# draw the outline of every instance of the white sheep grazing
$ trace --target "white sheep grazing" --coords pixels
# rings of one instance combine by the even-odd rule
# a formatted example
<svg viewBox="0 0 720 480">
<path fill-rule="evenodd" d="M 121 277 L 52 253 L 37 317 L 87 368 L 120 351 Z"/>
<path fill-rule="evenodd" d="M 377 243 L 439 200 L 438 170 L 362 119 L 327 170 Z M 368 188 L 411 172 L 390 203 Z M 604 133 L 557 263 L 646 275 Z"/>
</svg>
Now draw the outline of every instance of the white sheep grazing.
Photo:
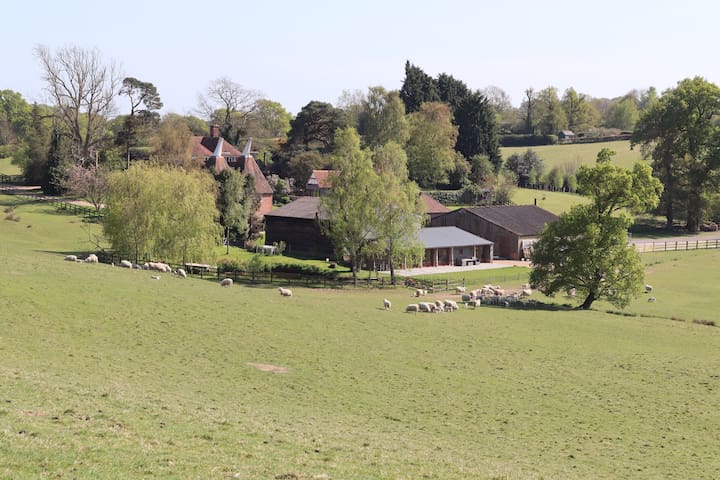
<svg viewBox="0 0 720 480">
<path fill-rule="evenodd" d="M 185 270 L 181 268 L 178 268 L 176 272 L 178 276 L 179 276 L 183 278 L 187 278 L 187 274 Z"/>
<path fill-rule="evenodd" d="M 646 284 L 644 288 L 645 288 L 645 293 L 651 293 L 653 290 L 653 286 L 648 284 Z"/>
<path fill-rule="evenodd" d="M 455 311 L 459 309 L 457 302 L 456 302 L 452 300 L 444 300 L 444 306 L 446 311 L 450 312 Z"/>
<path fill-rule="evenodd" d="M 292 297 L 292 290 L 287 288 L 279 287 L 279 292 L 281 296 L 288 297 Z"/>
<path fill-rule="evenodd" d="M 224 278 L 220 283 L 221 286 L 224 287 L 228 287 L 233 285 L 233 280 L 230 278 Z"/>
<path fill-rule="evenodd" d="M 424 289 L 416 289 L 414 297 L 426 296 L 428 292 Z"/>
<path fill-rule="evenodd" d="M 425 302 L 421 302 L 417 305 L 419 305 L 419 311 L 421 312 L 425 312 L 429 313 L 434 311 L 435 307 L 434 303 Z"/>
<path fill-rule="evenodd" d="M 91 254 L 87 256 L 84 261 L 86 263 L 98 263 L 99 261 L 97 255 L 93 254 Z"/>
<path fill-rule="evenodd" d="M 456 286 L 455 288 L 455 292 L 458 293 L 465 293 L 466 291 L 466 287 L 464 286 Z"/>
<path fill-rule="evenodd" d="M 652 303 L 656 302 L 656 298 L 651 296 L 652 297 L 648 297 L 648 302 Z"/>
<path fill-rule="evenodd" d="M 386 299 L 383 300 L 384 308 L 386 310 L 390 310 L 392 305 L 390 300 Z"/>
<path fill-rule="evenodd" d="M 68 255 L 64 257 L 65 262 L 66 261 L 77 262 L 77 260 L 78 260 L 76 255 Z"/>
<path fill-rule="evenodd" d="M 119 266 L 123 268 L 127 268 L 131 269 L 132 268 L 132 264 L 130 261 L 126 260 L 121 260 Z"/>
<path fill-rule="evenodd" d="M 418 312 L 419 310 L 419 305 L 417 304 L 408 304 L 405 311 L 408 312 Z"/>
</svg>

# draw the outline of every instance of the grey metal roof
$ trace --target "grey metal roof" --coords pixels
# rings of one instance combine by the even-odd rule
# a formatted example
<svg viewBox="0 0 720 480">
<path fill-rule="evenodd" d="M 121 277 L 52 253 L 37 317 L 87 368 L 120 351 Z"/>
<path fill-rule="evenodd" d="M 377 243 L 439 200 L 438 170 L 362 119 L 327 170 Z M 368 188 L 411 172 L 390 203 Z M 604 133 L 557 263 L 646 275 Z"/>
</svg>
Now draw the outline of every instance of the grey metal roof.
<svg viewBox="0 0 720 480">
<path fill-rule="evenodd" d="M 425 248 L 434 248 L 457 247 L 487 245 L 493 245 L 493 242 L 477 236 L 454 226 L 447 227 L 433 227 L 421 228 L 419 234 L 419 239 Z"/>
</svg>

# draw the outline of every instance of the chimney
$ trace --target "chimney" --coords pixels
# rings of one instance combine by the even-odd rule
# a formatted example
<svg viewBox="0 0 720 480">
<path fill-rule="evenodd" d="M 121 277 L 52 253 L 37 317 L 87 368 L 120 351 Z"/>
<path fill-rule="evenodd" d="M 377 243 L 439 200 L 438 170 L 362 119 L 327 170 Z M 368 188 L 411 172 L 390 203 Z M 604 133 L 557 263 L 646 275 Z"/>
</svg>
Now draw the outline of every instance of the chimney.
<svg viewBox="0 0 720 480">
<path fill-rule="evenodd" d="M 212 124 L 210 128 L 210 137 L 214 138 L 218 138 L 220 137 L 220 133 L 219 126 L 218 124 Z"/>
</svg>

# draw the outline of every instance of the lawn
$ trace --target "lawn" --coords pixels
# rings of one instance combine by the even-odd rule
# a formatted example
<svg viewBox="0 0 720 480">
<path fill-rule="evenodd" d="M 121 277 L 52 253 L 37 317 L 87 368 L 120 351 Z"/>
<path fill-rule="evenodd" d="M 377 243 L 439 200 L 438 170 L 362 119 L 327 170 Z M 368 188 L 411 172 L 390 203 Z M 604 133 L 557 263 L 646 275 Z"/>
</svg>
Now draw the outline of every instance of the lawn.
<svg viewBox="0 0 720 480">
<path fill-rule="evenodd" d="M 638 148 L 630 150 L 630 141 L 615 141 L 611 142 L 576 144 L 561 144 L 531 147 L 544 161 L 546 172 L 556 166 L 563 168 L 567 165 L 571 165 L 577 167 L 581 165 L 594 165 L 597 155 L 602 148 L 608 148 L 616 152 L 613 161 L 618 165 L 631 168 L 634 163 L 643 159 Z M 529 147 L 502 147 L 500 152 L 505 160 L 514 153 L 523 154 Z"/>
<path fill-rule="evenodd" d="M 0 158 L 0 174 L 9 175 L 17 175 L 22 174 L 21 168 L 16 165 L 12 164 L 12 157 L 6 157 L 4 158 Z"/>
<path fill-rule="evenodd" d="M 219 288 L 217 281 L 163 277 L 154 281 L 148 272 L 62 261 L 63 254 L 89 250 L 88 239 L 98 228 L 47 207 L 0 195 L 0 205 L 14 204 L 19 221 L 0 221 L 0 478 L 79 478 L 450 479 L 715 478 L 719 469 L 720 405 L 717 354 L 720 343 L 720 329 L 691 322 L 712 317 L 719 251 L 647 255 L 648 279 L 655 287 L 656 304 L 638 298 L 623 316 L 602 304 L 588 313 L 562 308 L 570 299 L 558 298 L 556 309 L 522 310 L 486 307 L 440 315 L 402 313 L 411 300 L 408 289 L 295 289 L 293 298 L 281 298 L 273 286 Z M 393 310 L 383 311 L 382 298 L 393 301 Z"/>
<path fill-rule="evenodd" d="M 512 202 L 517 205 L 536 205 L 557 215 L 567 211 L 573 206 L 580 204 L 589 204 L 590 198 L 579 195 L 563 192 L 557 192 L 538 190 L 523 188 L 515 188 L 512 194 Z"/>
</svg>

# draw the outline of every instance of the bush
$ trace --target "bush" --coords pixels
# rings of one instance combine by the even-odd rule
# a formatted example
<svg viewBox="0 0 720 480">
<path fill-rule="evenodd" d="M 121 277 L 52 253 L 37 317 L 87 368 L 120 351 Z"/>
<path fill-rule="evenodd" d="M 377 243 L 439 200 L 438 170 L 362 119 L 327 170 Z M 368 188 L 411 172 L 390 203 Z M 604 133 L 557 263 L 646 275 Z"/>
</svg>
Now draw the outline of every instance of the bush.
<svg viewBox="0 0 720 480">
<path fill-rule="evenodd" d="M 526 147 L 548 145 L 553 145 L 558 143 L 558 139 L 556 135 L 521 135 L 514 134 L 510 135 L 505 135 L 500 138 L 500 143 L 502 147 Z"/>
</svg>

